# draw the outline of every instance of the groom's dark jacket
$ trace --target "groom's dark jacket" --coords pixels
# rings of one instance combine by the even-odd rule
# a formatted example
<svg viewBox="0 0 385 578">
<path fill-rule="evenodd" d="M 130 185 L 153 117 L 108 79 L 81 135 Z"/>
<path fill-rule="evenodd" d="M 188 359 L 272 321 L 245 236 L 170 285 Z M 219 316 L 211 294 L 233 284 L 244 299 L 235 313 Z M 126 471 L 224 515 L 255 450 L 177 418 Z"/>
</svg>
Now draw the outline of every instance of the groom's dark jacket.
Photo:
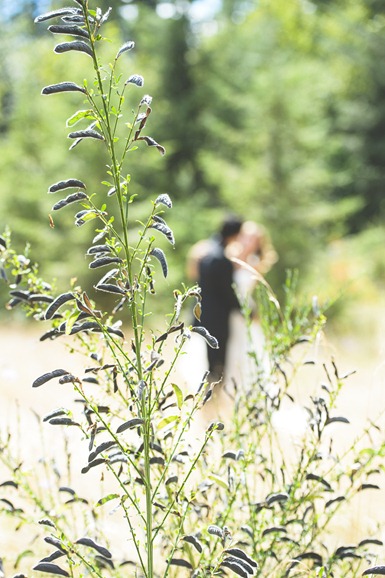
<svg viewBox="0 0 385 578">
<path fill-rule="evenodd" d="M 219 363 L 224 366 L 226 351 L 226 345 L 229 335 L 229 316 L 231 311 L 235 309 L 239 309 L 239 303 L 235 292 L 233 288 L 233 264 L 225 255 L 224 248 L 218 240 L 213 240 L 211 249 L 208 254 L 201 259 L 199 266 L 199 284 L 201 288 L 202 302 L 202 310 L 200 322 L 195 322 L 195 325 L 202 325 L 218 340 L 219 346 L 219 350 L 210 351 L 210 357 L 213 356 L 217 358 Z"/>
</svg>

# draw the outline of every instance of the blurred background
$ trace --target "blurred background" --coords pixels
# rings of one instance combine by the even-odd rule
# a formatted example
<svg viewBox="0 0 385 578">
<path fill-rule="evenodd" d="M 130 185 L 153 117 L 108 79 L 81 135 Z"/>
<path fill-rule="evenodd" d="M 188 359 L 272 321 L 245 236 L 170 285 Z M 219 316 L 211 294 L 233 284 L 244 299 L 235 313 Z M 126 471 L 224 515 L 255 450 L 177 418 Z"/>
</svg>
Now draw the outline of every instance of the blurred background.
<svg viewBox="0 0 385 578">
<path fill-rule="evenodd" d="M 165 158 L 150 149 L 131 156 L 132 192 L 138 195 L 132 209 L 133 221 L 149 214 L 151 199 L 168 192 L 175 205 L 166 218 L 176 237 L 176 249 L 166 248 L 170 271 L 168 281 L 159 281 L 158 291 L 167 299 L 185 279 L 185 255 L 193 243 L 212 234 L 228 210 L 266 225 L 280 260 L 268 274 L 268 281 L 279 295 L 288 269 L 298 270 L 301 290 L 331 301 L 330 318 L 347 319 L 352 304 L 378 307 L 385 281 L 384 239 L 385 235 L 385 2 L 379 0 L 152 0 L 100 0 L 96 4 L 105 10 L 112 4 L 113 11 L 103 33 L 113 40 L 112 55 L 123 42 L 134 39 L 136 47 L 121 65 L 122 75 L 143 74 L 145 85 L 135 93 L 132 108 L 146 92 L 154 98 L 148 132 L 168 150 Z M 93 282 L 79 256 L 89 243 L 90 229 L 73 227 L 73 211 L 61 211 L 52 230 L 48 218 L 54 199 L 46 193 L 49 185 L 67 177 L 84 179 L 90 192 L 97 192 L 105 175 L 105 159 L 102 147 L 87 143 L 69 152 L 65 121 L 80 107 L 79 95 L 41 97 L 41 87 L 67 79 L 81 84 L 91 64 L 82 56 L 55 55 L 53 49 L 58 40 L 46 31 L 47 23 L 33 24 L 36 15 L 66 5 L 53 0 L 0 0 L 1 33 L 0 40 L 0 228 L 11 227 L 14 243 L 22 250 L 27 240 L 31 245 L 31 258 L 40 262 L 43 276 L 67 287 L 69 278 L 77 276 L 84 287 Z M 108 45 L 104 48 L 106 59 L 110 58 Z"/>
</svg>

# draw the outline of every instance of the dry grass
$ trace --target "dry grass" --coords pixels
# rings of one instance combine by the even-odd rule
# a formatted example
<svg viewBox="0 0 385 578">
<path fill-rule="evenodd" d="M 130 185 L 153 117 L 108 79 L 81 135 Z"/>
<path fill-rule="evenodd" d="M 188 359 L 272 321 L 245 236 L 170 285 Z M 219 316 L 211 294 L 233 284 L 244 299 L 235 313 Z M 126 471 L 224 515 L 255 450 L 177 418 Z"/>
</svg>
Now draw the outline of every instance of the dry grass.
<svg viewBox="0 0 385 578">
<path fill-rule="evenodd" d="M 84 368 L 83 361 L 76 355 L 68 356 L 63 341 L 39 343 L 40 333 L 28 326 L 12 326 L 3 328 L 0 332 L 0 422 L 2 431 L 9 427 L 15 437 L 19 436 L 19 443 L 23 456 L 32 467 L 34 462 L 42 454 L 37 415 L 42 416 L 57 407 L 72 402 L 73 396 L 70 387 L 52 383 L 47 387 L 32 389 L 31 384 L 36 377 L 47 371 L 62 367 L 74 373 L 82 374 Z M 350 426 L 333 425 L 336 439 L 348 448 L 359 434 L 369 419 L 379 421 L 380 425 L 385 426 L 385 317 L 381 307 L 357 312 L 357 323 L 348 334 L 338 334 L 335 330 L 319 342 L 313 353 L 321 358 L 333 355 L 341 375 L 356 370 L 348 379 L 339 399 L 337 414 L 347 416 L 351 422 Z M 335 521 L 330 543 L 355 543 L 361 539 L 363 526 L 385 541 L 385 532 L 376 531 L 377 524 L 383 526 L 385 519 L 385 490 L 364 492 L 354 500 L 344 517 Z M 287 444 L 287 452 L 301 433 L 300 424 L 301 420 L 300 403 L 315 391 L 319 384 L 318 377 L 306 369 L 297 383 L 295 395 L 299 405 L 288 405 L 283 407 L 277 427 L 281 434 L 283 444 Z M 19 551 L 17 544 L 24 539 L 27 543 L 32 535 L 21 533 L 16 542 L 13 528 L 2 525 L 0 532 L 0 543 L 9 561 L 12 550 Z M 230 402 L 219 395 L 201 418 L 207 422 L 219 414 L 226 419 L 226 412 L 222 407 Z M 89 477 L 82 476 L 80 489 L 89 497 L 91 493 Z M 75 468 L 79 470 L 86 459 L 81 453 L 76 455 Z M 8 567 L 8 573 L 14 573 L 14 568 Z M 22 545 L 28 548 L 28 543 Z"/>
</svg>

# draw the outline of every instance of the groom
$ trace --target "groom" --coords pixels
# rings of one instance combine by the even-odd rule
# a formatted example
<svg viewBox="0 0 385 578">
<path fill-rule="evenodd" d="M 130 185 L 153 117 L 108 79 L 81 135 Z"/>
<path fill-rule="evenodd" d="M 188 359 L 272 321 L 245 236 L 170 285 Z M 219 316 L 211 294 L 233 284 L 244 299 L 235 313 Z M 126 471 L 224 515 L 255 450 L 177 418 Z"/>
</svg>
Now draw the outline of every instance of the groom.
<svg viewBox="0 0 385 578">
<path fill-rule="evenodd" d="M 198 283 L 201 287 L 202 305 L 202 312 L 200 322 L 195 322 L 195 325 L 202 325 L 218 340 L 219 348 L 215 350 L 207 346 L 210 377 L 210 381 L 219 381 L 223 376 L 226 358 L 226 347 L 229 336 L 229 320 L 230 312 L 234 309 L 239 309 L 239 303 L 233 287 L 233 264 L 226 256 L 225 249 L 228 244 L 236 240 L 239 234 L 242 222 L 238 217 L 230 216 L 224 221 L 218 234 L 210 242 L 208 251 L 199 262 L 199 276 Z"/>
</svg>

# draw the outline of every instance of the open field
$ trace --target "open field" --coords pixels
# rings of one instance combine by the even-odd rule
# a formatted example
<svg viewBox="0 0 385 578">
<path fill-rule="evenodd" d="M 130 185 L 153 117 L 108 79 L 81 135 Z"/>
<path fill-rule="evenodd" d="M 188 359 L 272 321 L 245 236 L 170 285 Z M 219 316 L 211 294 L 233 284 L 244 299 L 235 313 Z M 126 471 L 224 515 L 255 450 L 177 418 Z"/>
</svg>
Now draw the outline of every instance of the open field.
<svg viewBox="0 0 385 578">
<path fill-rule="evenodd" d="M 2 433 L 9 428 L 17 439 L 21 458 L 33 468 L 33 463 L 43 456 L 38 416 L 43 416 L 51 410 L 72 403 L 73 395 L 69 386 L 61 386 L 53 382 L 48 386 L 32 389 L 31 384 L 37 376 L 60 367 L 79 374 L 83 371 L 84 365 L 76 355 L 68 356 L 63 340 L 39 343 L 39 332 L 29 326 L 3 326 L 0 331 L 0 429 Z M 380 307 L 374 311 L 369 308 L 366 312 L 360 309 L 361 325 L 357 322 L 349 333 L 323 336 L 310 353 L 315 357 L 328 359 L 333 356 L 341 375 L 355 371 L 348 379 L 339 399 L 336 414 L 348 417 L 351 425 L 334 424 L 337 440 L 349 447 L 362 430 L 368 419 L 377 420 L 381 426 L 385 424 L 385 317 Z M 335 522 L 334 530 L 339 543 L 343 540 L 346 544 L 360 541 L 363 524 L 379 538 L 385 540 L 385 531 L 376 531 L 376 525 L 385 523 L 385 490 L 365 492 L 350 507 L 348 517 Z M 307 377 L 306 371 L 295 386 L 295 398 L 298 404 L 290 404 L 282 409 L 277 426 L 289 453 L 301 431 L 301 404 L 316 391 L 321 377 L 311 374 Z M 20 540 L 30 540 L 29 535 L 20 533 L 16 536 L 9 528 L 2 526 L 0 530 L 0 554 L 6 557 L 10 575 L 15 570 L 10 566 L 11 552 Z M 49 456 L 63 450 L 54 444 L 62 442 L 61 428 L 54 428 L 56 437 L 50 432 L 46 450 Z M 78 486 L 87 497 L 92 497 L 96 479 L 92 476 L 79 476 Z M 226 421 L 226 412 L 214 402 L 205 417 L 205 421 L 214 417 L 217 410 Z M 74 476 L 81 468 L 87 456 L 78 451 L 74 464 Z M 177 373 L 174 378 L 183 386 L 183 377 Z M 23 548 L 31 547 L 24 543 Z M 72 430 L 68 435 L 71 440 Z"/>
</svg>

